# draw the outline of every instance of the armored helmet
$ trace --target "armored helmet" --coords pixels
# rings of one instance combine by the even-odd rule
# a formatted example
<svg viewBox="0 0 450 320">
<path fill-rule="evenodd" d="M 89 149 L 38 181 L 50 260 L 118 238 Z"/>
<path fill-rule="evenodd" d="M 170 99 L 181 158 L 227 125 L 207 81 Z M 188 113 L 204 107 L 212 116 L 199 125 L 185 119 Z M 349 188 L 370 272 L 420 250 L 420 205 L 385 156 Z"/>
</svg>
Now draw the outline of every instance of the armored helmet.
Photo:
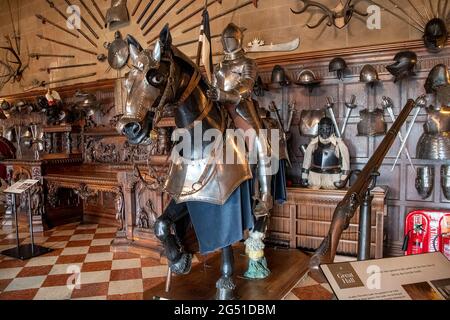
<svg viewBox="0 0 450 320">
<path fill-rule="evenodd" d="M 320 83 L 321 81 L 317 79 L 314 73 L 314 72 L 309 69 L 303 69 L 299 74 L 297 78 L 297 82 L 295 83 L 302 85 L 314 85 Z"/>
<path fill-rule="evenodd" d="M 429 51 L 434 52 L 438 52 L 444 48 L 448 37 L 448 33 L 447 28 L 445 23 L 442 19 L 438 18 L 431 19 L 426 25 L 423 38 L 425 46 Z"/>
<path fill-rule="evenodd" d="M 437 88 L 437 87 L 445 85 L 450 84 L 450 75 L 446 65 L 442 64 L 439 64 L 434 67 L 431 70 L 426 80 L 424 87 L 425 87 L 426 93 L 430 94 L 435 92 Z"/>
<path fill-rule="evenodd" d="M 127 7 L 127 0 L 111 0 L 111 5 L 106 14 L 106 27 L 109 27 L 110 31 L 118 28 L 129 22 L 129 15 Z"/>
<path fill-rule="evenodd" d="M 10 103 L 5 100 L 3 100 L 0 105 L 0 108 L 5 111 L 9 110 L 11 107 Z"/>
<path fill-rule="evenodd" d="M 289 81 L 287 77 L 284 69 L 279 65 L 275 65 L 272 71 L 271 80 L 272 83 L 277 83 L 281 85 L 282 86 L 287 85 Z"/>
<path fill-rule="evenodd" d="M 394 60 L 396 62 L 390 65 L 386 66 L 386 68 L 395 78 L 394 83 L 404 78 L 415 75 L 414 68 L 417 63 L 417 56 L 415 52 L 409 51 L 401 51 L 395 55 Z"/>
<path fill-rule="evenodd" d="M 347 68 L 347 65 L 344 59 L 339 57 L 332 59 L 329 65 L 329 72 L 336 72 L 339 80 L 342 80 L 344 73 Z"/>
<path fill-rule="evenodd" d="M 360 73 L 360 82 L 371 84 L 372 84 L 379 81 L 379 78 L 378 73 L 375 68 L 371 65 L 370 64 L 366 64 L 362 69 Z"/>
<path fill-rule="evenodd" d="M 242 49 L 243 37 L 243 33 L 241 29 L 233 23 L 230 23 L 224 30 L 222 34 L 222 44 L 225 52 L 228 53 L 232 53 L 238 51 Z"/>
<path fill-rule="evenodd" d="M 318 127 L 318 132 L 320 137 L 324 139 L 326 139 L 328 138 L 335 133 L 334 126 L 332 120 L 328 117 L 323 117 L 320 121 Z"/>
</svg>

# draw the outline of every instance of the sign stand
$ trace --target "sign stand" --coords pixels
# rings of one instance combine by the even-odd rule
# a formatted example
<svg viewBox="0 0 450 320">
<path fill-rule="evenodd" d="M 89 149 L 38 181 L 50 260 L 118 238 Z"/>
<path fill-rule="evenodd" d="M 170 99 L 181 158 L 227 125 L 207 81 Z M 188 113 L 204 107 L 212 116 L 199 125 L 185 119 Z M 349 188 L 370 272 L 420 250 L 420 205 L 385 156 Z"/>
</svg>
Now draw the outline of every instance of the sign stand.
<svg viewBox="0 0 450 320">
<path fill-rule="evenodd" d="M 4 192 L 12 196 L 12 209 L 15 221 L 16 236 L 16 240 L 17 246 L 13 248 L 2 251 L 0 254 L 12 257 L 23 260 L 25 260 L 51 252 L 54 250 L 47 248 L 34 244 L 33 217 L 31 207 L 31 191 L 33 186 L 40 182 L 37 180 L 21 180 L 8 188 Z M 20 245 L 19 232 L 18 217 L 16 205 L 16 195 L 24 193 L 25 192 L 27 193 L 28 203 L 29 203 L 28 208 L 30 231 L 30 237 L 31 243 L 27 244 Z"/>
</svg>

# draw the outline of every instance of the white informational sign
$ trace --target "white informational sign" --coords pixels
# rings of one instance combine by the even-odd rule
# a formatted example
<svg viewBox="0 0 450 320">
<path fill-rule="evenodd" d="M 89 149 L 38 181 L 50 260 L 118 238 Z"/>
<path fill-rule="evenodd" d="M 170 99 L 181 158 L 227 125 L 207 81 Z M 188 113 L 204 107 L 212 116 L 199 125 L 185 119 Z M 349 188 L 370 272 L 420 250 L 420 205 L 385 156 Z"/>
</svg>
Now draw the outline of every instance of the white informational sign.
<svg viewBox="0 0 450 320">
<path fill-rule="evenodd" d="M 9 187 L 5 190 L 3 191 L 6 193 L 21 194 L 29 189 L 38 183 L 39 183 L 39 180 L 28 179 L 26 180 L 21 180 Z"/>
<path fill-rule="evenodd" d="M 391 258 L 330 264 L 320 266 L 338 299 L 343 300 L 450 300 L 450 261 L 440 252 Z"/>
</svg>

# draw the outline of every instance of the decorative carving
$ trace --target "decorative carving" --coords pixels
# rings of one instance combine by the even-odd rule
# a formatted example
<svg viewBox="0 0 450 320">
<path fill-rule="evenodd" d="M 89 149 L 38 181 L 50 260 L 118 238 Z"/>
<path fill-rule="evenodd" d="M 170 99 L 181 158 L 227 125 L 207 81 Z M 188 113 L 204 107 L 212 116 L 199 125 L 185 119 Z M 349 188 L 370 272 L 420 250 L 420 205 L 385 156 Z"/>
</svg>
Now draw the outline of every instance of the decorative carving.
<svg viewBox="0 0 450 320">
<path fill-rule="evenodd" d="M 122 187 L 117 187 L 116 189 L 115 204 L 116 216 L 116 220 L 119 221 L 119 222 L 121 226 L 119 231 L 125 231 L 126 227 L 125 216 L 125 204 L 124 195 L 122 189 Z"/>
<path fill-rule="evenodd" d="M 49 204 L 52 208 L 56 208 L 58 199 L 57 195 L 59 187 L 57 184 L 53 183 L 48 183 L 47 188 L 48 189 L 47 200 Z"/>
<path fill-rule="evenodd" d="M 145 202 L 145 197 L 148 193 L 146 187 L 141 182 L 138 188 L 137 203 L 138 208 L 137 209 L 137 227 L 144 229 L 149 229 L 153 228 L 153 226 L 158 216 L 158 215 L 154 208 L 153 203 L 150 198 Z"/>
<path fill-rule="evenodd" d="M 80 197 L 81 199 L 86 200 L 90 197 L 96 197 L 98 196 L 98 192 L 91 190 L 85 183 L 81 183 L 79 187 L 80 188 L 74 189 L 74 193 Z"/>
</svg>

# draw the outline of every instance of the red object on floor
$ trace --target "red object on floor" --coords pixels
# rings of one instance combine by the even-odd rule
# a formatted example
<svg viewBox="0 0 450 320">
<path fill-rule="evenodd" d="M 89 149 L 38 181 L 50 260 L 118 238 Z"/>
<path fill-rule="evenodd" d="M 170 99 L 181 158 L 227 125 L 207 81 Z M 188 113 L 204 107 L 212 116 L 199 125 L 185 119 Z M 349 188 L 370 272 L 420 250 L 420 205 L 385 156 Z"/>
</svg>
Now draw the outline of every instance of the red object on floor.
<svg viewBox="0 0 450 320">
<path fill-rule="evenodd" d="M 405 251 L 405 255 L 409 255 L 426 253 L 440 251 L 450 260 L 450 212 L 430 210 L 417 210 L 409 213 L 406 218 L 405 225 L 405 241 L 407 241 L 407 247 Z"/>
</svg>

